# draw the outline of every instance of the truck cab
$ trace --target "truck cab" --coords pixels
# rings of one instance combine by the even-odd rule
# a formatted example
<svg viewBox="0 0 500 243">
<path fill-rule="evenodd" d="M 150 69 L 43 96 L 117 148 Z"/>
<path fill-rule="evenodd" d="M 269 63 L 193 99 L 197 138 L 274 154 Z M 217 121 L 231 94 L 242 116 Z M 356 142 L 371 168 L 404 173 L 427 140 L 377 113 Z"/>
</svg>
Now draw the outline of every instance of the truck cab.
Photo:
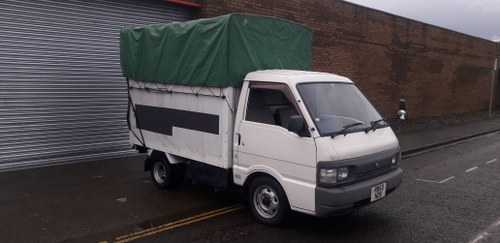
<svg viewBox="0 0 500 243">
<path fill-rule="evenodd" d="M 304 213 L 321 217 L 346 213 L 356 208 L 378 201 L 397 188 L 402 180 L 402 171 L 399 166 L 401 156 L 397 138 L 390 127 L 350 79 L 333 74 L 305 71 L 283 70 L 267 70 L 248 73 L 241 89 L 235 121 L 233 151 L 233 180 L 236 185 L 243 186 L 246 198 L 254 217 L 260 222 L 272 225 L 281 223 L 290 209 Z"/>
</svg>

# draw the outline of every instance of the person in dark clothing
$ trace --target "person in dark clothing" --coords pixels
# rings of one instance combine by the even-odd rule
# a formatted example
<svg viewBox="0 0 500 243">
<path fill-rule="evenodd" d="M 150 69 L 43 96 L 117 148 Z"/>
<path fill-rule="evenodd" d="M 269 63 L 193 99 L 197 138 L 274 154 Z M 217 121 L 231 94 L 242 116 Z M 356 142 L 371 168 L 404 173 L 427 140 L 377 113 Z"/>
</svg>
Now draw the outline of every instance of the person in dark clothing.
<svg viewBox="0 0 500 243">
<path fill-rule="evenodd" d="M 403 110 L 406 111 L 406 101 L 404 99 L 400 99 L 399 110 Z"/>
</svg>

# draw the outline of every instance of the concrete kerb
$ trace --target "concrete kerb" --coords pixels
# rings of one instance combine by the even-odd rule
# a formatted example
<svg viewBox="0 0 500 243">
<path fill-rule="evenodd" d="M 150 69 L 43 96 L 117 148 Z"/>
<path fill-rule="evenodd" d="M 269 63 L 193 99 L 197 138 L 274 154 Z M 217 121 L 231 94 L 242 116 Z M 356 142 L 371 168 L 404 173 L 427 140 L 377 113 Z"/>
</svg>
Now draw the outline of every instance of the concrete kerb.
<svg viewBox="0 0 500 243">
<path fill-rule="evenodd" d="M 447 140 L 437 142 L 406 149 L 402 149 L 402 157 L 408 157 L 412 155 L 413 154 L 421 152 L 435 148 L 441 147 L 462 141 L 470 139 L 488 134 L 498 132 L 500 131 L 500 128 L 490 129 L 492 130 L 483 131 L 456 138 L 452 138 Z"/>
</svg>

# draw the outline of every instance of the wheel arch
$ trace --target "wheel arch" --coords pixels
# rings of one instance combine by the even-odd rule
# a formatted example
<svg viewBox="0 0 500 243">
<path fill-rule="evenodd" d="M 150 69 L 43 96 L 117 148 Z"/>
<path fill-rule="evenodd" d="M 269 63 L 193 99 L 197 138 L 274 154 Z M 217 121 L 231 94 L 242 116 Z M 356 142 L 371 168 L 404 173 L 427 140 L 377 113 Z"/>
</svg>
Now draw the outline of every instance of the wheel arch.
<svg viewBox="0 0 500 243">
<path fill-rule="evenodd" d="M 254 180 L 260 177 L 266 177 L 270 178 L 274 180 L 280 185 L 284 192 L 290 207 L 291 207 L 291 203 L 289 194 L 288 194 L 287 190 L 284 186 L 284 183 L 283 183 L 275 176 L 270 173 L 269 173 L 262 171 L 255 171 L 248 175 L 242 187 L 242 195 L 246 197 L 247 194 L 248 196 L 248 191 L 251 184 Z M 243 200 L 245 204 L 245 205 L 249 203 L 245 200 Z"/>
<path fill-rule="evenodd" d="M 174 155 L 161 151 L 153 149 L 152 149 L 147 158 L 145 161 L 144 167 L 144 171 L 149 171 L 151 170 L 154 163 L 154 160 L 162 157 L 166 159 L 170 164 L 177 164 L 186 163 L 186 159 L 185 158 Z"/>
<path fill-rule="evenodd" d="M 153 164 L 154 164 L 154 160 L 161 157 L 161 156 L 165 156 L 165 153 L 164 153 L 160 151 L 156 150 L 153 149 L 148 155 L 145 161 L 144 162 L 144 171 L 151 171 Z"/>
</svg>

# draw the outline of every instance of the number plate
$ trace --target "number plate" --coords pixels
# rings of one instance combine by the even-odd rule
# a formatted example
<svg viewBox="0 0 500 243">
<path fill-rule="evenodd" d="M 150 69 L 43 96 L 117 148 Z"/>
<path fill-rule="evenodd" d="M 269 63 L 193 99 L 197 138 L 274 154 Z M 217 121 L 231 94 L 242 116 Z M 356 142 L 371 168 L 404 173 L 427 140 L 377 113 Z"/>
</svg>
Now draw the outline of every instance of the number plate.
<svg viewBox="0 0 500 243">
<path fill-rule="evenodd" d="M 373 202 L 383 198 L 386 194 L 386 184 L 388 183 L 383 183 L 378 185 L 377 185 L 371 188 L 371 202 Z"/>
</svg>

